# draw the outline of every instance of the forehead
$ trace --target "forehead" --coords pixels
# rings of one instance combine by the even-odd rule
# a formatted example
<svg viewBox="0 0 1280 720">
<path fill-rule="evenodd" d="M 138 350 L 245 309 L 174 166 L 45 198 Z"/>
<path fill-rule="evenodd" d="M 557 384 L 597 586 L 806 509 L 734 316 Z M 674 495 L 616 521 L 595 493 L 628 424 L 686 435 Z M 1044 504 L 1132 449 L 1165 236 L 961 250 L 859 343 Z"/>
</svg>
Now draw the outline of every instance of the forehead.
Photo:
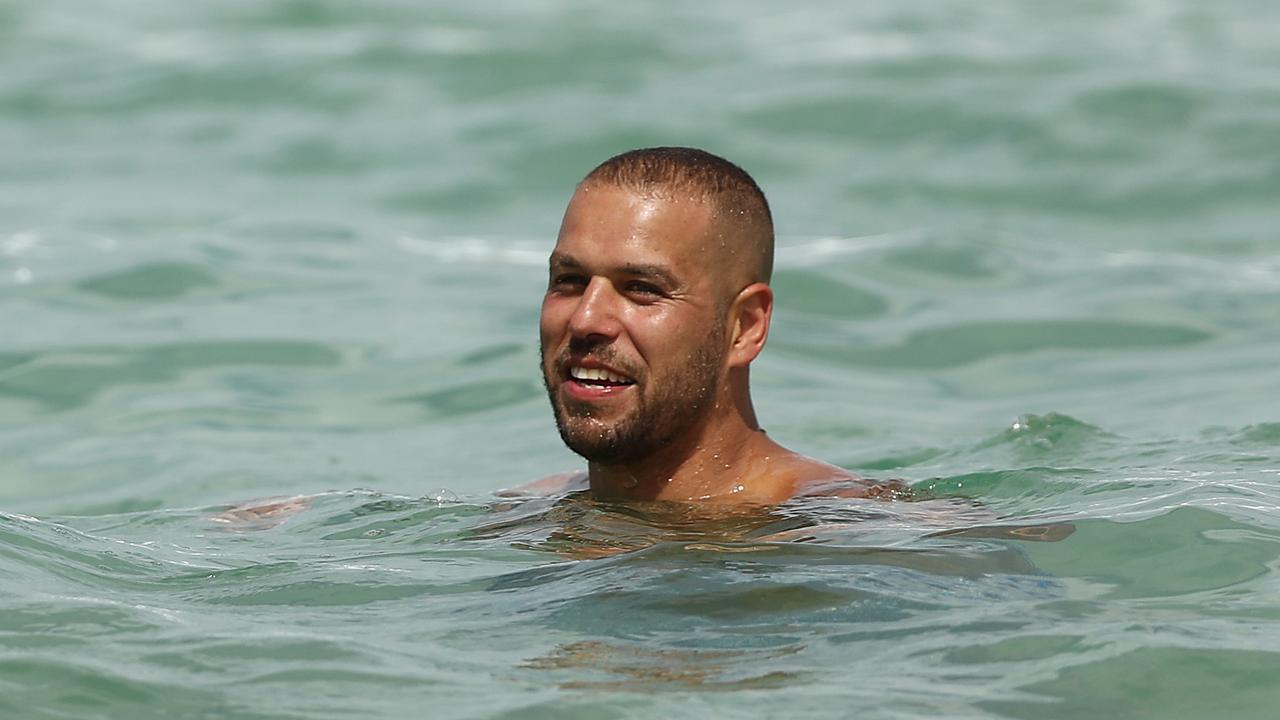
<svg viewBox="0 0 1280 720">
<path fill-rule="evenodd" d="M 639 262 L 698 267 L 707 263 L 718 240 L 715 234 L 714 212 L 709 202 L 701 198 L 642 193 L 619 187 L 585 184 L 578 188 L 568 206 L 556 244 L 556 253 L 570 255 L 584 262 Z"/>
</svg>

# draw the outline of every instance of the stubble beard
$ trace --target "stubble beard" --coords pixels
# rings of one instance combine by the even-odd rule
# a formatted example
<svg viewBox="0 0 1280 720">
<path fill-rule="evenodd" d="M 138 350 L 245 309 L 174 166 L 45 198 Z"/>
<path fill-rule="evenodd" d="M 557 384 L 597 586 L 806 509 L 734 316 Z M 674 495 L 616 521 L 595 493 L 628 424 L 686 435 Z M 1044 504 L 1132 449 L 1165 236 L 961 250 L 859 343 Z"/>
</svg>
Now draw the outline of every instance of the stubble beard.
<svg viewBox="0 0 1280 720">
<path fill-rule="evenodd" d="M 722 346 L 723 329 L 717 329 L 714 335 L 691 355 L 688 362 L 669 379 L 650 386 L 645 377 L 638 380 L 636 405 L 622 417 L 610 421 L 602 420 L 590 405 L 562 401 L 550 376 L 564 365 L 559 358 L 549 369 L 543 361 L 543 377 L 561 439 L 569 449 L 590 462 L 606 465 L 626 465 L 644 460 L 691 431 L 713 407 L 716 394 L 721 382 L 721 368 L 725 352 Z M 593 353 L 594 357 L 608 363 L 607 353 Z M 640 390 L 649 386 L 649 395 Z"/>
</svg>

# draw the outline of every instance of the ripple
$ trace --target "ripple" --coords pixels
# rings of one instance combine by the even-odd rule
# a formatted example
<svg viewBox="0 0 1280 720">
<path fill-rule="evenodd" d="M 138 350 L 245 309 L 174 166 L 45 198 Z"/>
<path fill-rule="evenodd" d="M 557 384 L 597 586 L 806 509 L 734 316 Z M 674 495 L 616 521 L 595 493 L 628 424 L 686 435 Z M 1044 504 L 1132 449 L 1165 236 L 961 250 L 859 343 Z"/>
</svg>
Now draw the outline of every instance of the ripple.
<svg viewBox="0 0 1280 720">
<path fill-rule="evenodd" d="M 1076 107 L 1094 122 L 1102 121 L 1139 127 L 1144 134 L 1155 131 L 1183 129 L 1195 120 L 1206 104 L 1205 100 L 1186 88 L 1172 85 L 1138 84 L 1126 84 L 1121 86 L 1092 89 L 1081 94 L 1075 100 Z"/>
<path fill-rule="evenodd" d="M 1237 522 L 1219 513 L 1197 507 L 1176 507 L 1134 523 L 1101 519 L 1077 521 L 1077 532 L 1067 542 L 1042 544 L 1027 548 L 1036 564 L 1053 574 L 1089 579 L 1105 589 L 1104 598 L 1166 598 L 1243 585 L 1268 573 L 1270 565 L 1280 558 L 1280 536 L 1268 532 L 1271 543 L 1256 542 L 1251 538 L 1260 528 Z"/>
<path fill-rule="evenodd" d="M 525 381 L 509 380 L 471 382 L 421 394 L 397 398 L 394 402 L 417 404 L 429 410 L 432 414 L 449 417 L 471 414 L 522 403 L 538 396 L 540 392 L 534 383 Z"/>
<path fill-rule="evenodd" d="M 76 286 L 79 290 L 119 300 L 166 300 L 183 296 L 203 287 L 213 287 L 219 284 L 216 277 L 199 265 L 177 262 L 154 262 L 140 265 L 124 270 L 94 276 L 80 281 Z"/>
<path fill-rule="evenodd" d="M 9 369 L 17 367 L 31 360 L 37 356 L 30 354 L 4 353 L 0 353 L 0 374 Z M 5 376 L 0 375 L 0 380 Z"/>
<path fill-rule="evenodd" d="M 28 717 L 32 707 L 54 709 L 54 716 L 83 716 L 88 708 L 108 708 L 132 717 L 147 717 L 153 708 L 162 705 L 167 716 L 203 717 L 216 716 L 227 707 L 215 693 L 181 686 L 168 672 L 148 673 L 151 677 L 145 680 L 135 676 L 136 670 L 121 666 L 116 660 L 82 657 L 75 660 L 47 660 L 38 658 L 0 659 L 0 673 L 6 686 L 13 685 L 0 701 L 0 709 L 7 717 Z M 66 713 L 58 712 L 55 708 L 64 708 Z M 45 694 L 51 690 L 55 691 L 53 696 Z"/>
<path fill-rule="evenodd" d="M 331 174 L 345 176 L 353 176 L 368 171 L 384 161 L 364 151 L 358 151 L 340 146 L 328 137 L 311 137 L 293 140 L 285 144 L 271 156 L 260 160 L 254 159 L 253 163 L 269 173 L 284 176 L 318 174 Z"/>
<path fill-rule="evenodd" d="M 989 278 L 997 275 L 999 271 L 992 256 L 981 249 L 972 247 L 952 247 L 937 245 L 922 245 L 900 249 L 889 254 L 887 258 L 892 263 L 916 270 L 938 275 L 967 279 Z"/>
<path fill-rule="evenodd" d="M 1005 143 L 1039 146 L 1057 144 L 1049 127 L 1031 118 L 966 109 L 960 105 L 943 102 L 904 101 L 900 96 L 891 100 L 877 96 L 819 99 L 779 104 L 747 114 L 742 121 L 754 127 L 797 135 L 839 138 L 840 142 L 861 141 L 867 143 L 903 142 L 956 144 Z"/>
<path fill-rule="evenodd" d="M 844 364 L 924 370 L 959 367 L 997 356 L 1053 350 L 1102 351 L 1127 349 L 1173 347 L 1204 342 L 1214 337 L 1210 332 L 1184 326 L 1085 320 L 1030 320 L 960 324 L 926 330 L 911 335 L 900 345 L 868 349 L 822 345 L 781 344 L 785 351 Z"/>
<path fill-rule="evenodd" d="M 146 587 L 158 576 L 181 566 L 166 561 L 145 546 L 130 542 L 94 536 L 61 524 L 0 513 L 0 557 L 7 575 L 21 575 L 29 588 L 46 588 L 63 587 L 68 583 L 81 588 L 112 589 Z M 104 604 L 111 605 L 112 600 L 103 600 Z"/>
<path fill-rule="evenodd" d="M 1236 437 L 1234 442 L 1238 444 L 1272 446 L 1280 446 L 1280 423 L 1261 423 L 1244 427 Z"/>
<path fill-rule="evenodd" d="M 459 357 L 456 364 L 462 367 L 468 368 L 477 365 L 491 362 L 516 355 L 526 350 L 526 345 L 519 343 L 509 342 L 511 343 L 497 343 L 481 347 L 471 351 Z M 0 363 L 0 368 L 4 367 Z"/>
<path fill-rule="evenodd" d="M 1064 414 L 1052 412 L 1043 415 L 1027 414 L 1019 417 L 1010 427 L 994 437 L 978 445 L 979 450 L 1004 445 L 1030 450 L 1033 454 L 1051 450 L 1074 454 L 1086 447 L 1115 436 L 1097 427 Z"/>
<path fill-rule="evenodd" d="M 779 687 L 797 679 L 796 674 L 776 671 L 743 678 L 732 677 L 738 666 L 759 664 L 764 665 L 803 649 L 799 646 L 763 649 L 706 650 L 653 647 L 640 643 L 588 641 L 560 645 L 551 653 L 525 662 L 524 667 L 542 670 L 583 670 L 602 674 L 611 679 L 567 681 L 560 686 L 567 689 L 626 690 L 633 691 L 674 686 L 700 690 L 729 690 Z"/>
<path fill-rule="evenodd" d="M 882 296 L 846 283 L 829 278 L 816 272 L 801 270 L 778 270 L 771 283 L 778 298 L 779 304 L 789 310 L 837 317 L 858 318 L 868 318 L 883 315 L 889 307 L 888 301 Z"/>
<path fill-rule="evenodd" d="M 107 348 L 83 348 L 33 354 L 28 364 L 0 377 L 0 395 L 33 400 L 50 409 L 65 410 L 86 404 L 100 393 L 117 386 L 139 383 L 157 383 L 170 381 L 189 371 L 230 366 L 329 367 L 337 365 L 342 358 L 339 352 L 323 344 L 300 341 L 272 340 L 232 340 L 178 343 L 133 349 Z"/>
<path fill-rule="evenodd" d="M 1196 718 L 1223 717 L 1245 720 L 1273 718 L 1275 708 L 1280 702 L 1280 687 L 1275 682 L 1275 668 L 1280 667 L 1280 653 L 1262 650 L 1229 650 L 1187 647 L 1145 647 L 1063 668 L 1054 678 L 1027 685 L 1021 690 L 1044 697 L 1045 701 L 983 701 L 978 704 L 1002 715 L 1030 718 L 1046 717 L 1087 720 L 1102 717 L 1158 718 Z"/>
<path fill-rule="evenodd" d="M 913 488 L 941 497 L 964 497 L 981 498 L 989 502 L 997 499 L 1014 498 L 1046 498 L 1073 491 L 1079 487 L 1081 479 L 1096 475 L 1096 471 L 1084 469 L 1040 467 L 972 472 L 925 480 L 914 484 Z"/>
<path fill-rule="evenodd" d="M 853 468 L 876 471 L 891 470 L 909 467 L 930 461 L 942 455 L 945 451 L 935 448 L 911 448 L 913 449 L 900 450 L 891 454 L 880 455 L 865 459 L 852 461 L 849 465 Z"/>
</svg>

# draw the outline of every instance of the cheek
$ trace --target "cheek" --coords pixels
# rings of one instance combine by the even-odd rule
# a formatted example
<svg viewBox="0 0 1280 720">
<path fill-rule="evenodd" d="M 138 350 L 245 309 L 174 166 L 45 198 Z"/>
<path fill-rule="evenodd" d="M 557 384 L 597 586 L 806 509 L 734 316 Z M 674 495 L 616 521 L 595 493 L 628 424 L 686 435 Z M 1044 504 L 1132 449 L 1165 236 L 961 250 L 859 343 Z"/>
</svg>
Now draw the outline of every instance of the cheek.
<svg viewBox="0 0 1280 720">
<path fill-rule="evenodd" d="M 707 319 L 663 310 L 650 313 L 644 311 L 633 313 L 629 323 L 629 333 L 636 348 L 651 364 L 660 364 L 665 360 L 674 360 L 688 356 L 690 352 L 706 343 L 710 337 L 712 329 Z"/>
<path fill-rule="evenodd" d="M 540 336 L 544 345 L 552 341 L 568 326 L 568 315 L 562 308 L 563 303 L 558 303 L 548 297 L 542 304 L 540 318 Z"/>
</svg>

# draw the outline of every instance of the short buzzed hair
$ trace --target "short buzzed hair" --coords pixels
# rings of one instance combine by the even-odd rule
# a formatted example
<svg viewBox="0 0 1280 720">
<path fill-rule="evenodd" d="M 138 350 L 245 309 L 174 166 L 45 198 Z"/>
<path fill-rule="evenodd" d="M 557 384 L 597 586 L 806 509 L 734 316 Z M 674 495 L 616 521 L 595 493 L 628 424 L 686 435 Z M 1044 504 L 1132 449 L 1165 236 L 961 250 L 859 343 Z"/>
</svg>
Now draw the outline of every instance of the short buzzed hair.
<svg viewBox="0 0 1280 720">
<path fill-rule="evenodd" d="M 583 178 L 582 185 L 597 184 L 617 187 L 641 193 L 657 192 L 666 195 L 688 194 L 712 203 L 720 220 L 742 237 L 735 239 L 759 256 L 750 281 L 767 283 L 771 276 L 773 263 L 774 235 L 771 212 L 764 194 L 753 178 L 739 166 L 721 157 L 697 148 L 681 147 L 654 147 L 632 150 L 615 156 L 600 164 Z"/>
</svg>

